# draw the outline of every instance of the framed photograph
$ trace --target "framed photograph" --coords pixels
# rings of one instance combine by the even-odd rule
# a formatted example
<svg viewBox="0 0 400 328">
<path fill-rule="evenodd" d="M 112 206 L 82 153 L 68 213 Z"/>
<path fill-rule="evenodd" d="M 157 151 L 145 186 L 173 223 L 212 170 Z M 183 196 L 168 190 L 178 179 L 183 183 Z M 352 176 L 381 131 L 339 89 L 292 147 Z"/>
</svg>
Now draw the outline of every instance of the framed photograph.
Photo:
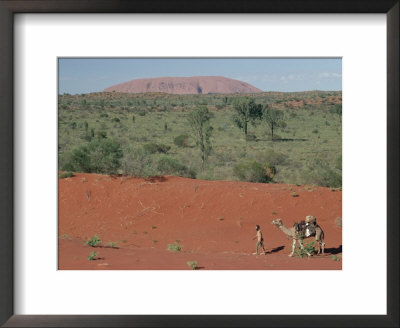
<svg viewBox="0 0 400 328">
<path fill-rule="evenodd" d="M 88 4 L 63 1 L 1 1 L 1 72 L 2 143 L 1 172 L 0 323 L 5 326 L 165 326 L 307 326 L 398 326 L 398 158 L 399 106 L 398 85 L 399 1 L 341 3 L 330 1 L 303 3 L 292 1 L 260 3 L 248 2 L 186 4 L 182 3 L 94 1 Z"/>
</svg>

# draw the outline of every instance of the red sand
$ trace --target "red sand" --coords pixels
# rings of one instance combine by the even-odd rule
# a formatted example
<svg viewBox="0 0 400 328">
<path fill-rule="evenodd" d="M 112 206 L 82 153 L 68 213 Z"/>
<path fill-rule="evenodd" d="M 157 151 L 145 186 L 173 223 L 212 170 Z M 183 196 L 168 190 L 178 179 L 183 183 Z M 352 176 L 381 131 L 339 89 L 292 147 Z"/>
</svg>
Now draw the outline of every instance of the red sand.
<svg viewBox="0 0 400 328">
<path fill-rule="evenodd" d="M 342 254 L 342 229 L 336 226 L 335 219 L 342 216 L 342 192 L 320 187 L 311 187 L 312 191 L 306 190 L 306 186 L 217 181 L 196 180 L 169 176 L 149 179 L 114 177 L 92 174 L 74 174 L 73 178 L 59 179 L 59 269 L 189 269 L 186 261 L 197 261 L 199 269 L 242 269 L 246 270 L 295 269 L 299 270 L 320 269 L 341 269 L 342 262 L 332 260 L 331 255 Z M 273 218 L 281 218 L 287 227 L 311 214 L 315 216 L 325 233 L 326 254 L 309 258 L 289 258 L 291 243 L 282 232 L 270 223 Z M 260 224 L 268 255 L 251 255 L 255 250 L 255 224 Z M 101 247 L 84 246 L 84 241 L 97 234 L 102 241 Z M 167 250 L 167 246 L 177 241 L 182 245 L 182 251 L 175 253 Z M 96 261 L 89 261 L 87 257 L 92 250 L 98 253 Z M 109 242 L 117 242 L 117 249 L 107 246 Z M 294 191 L 299 197 L 291 197 Z"/>
</svg>

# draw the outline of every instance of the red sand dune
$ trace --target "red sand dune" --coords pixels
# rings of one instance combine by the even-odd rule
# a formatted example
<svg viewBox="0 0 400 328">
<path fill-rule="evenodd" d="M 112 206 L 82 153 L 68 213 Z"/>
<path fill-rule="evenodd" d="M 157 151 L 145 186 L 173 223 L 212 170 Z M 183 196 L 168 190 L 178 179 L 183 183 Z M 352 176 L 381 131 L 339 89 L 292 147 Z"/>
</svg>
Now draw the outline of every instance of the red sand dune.
<svg viewBox="0 0 400 328">
<path fill-rule="evenodd" d="M 335 224 L 335 219 L 342 216 L 342 192 L 314 186 L 311 191 L 302 186 L 237 182 L 231 181 L 208 181 L 166 176 L 149 179 L 114 177 L 92 174 L 75 174 L 73 178 L 59 179 L 59 269 L 189 269 L 186 261 L 197 261 L 199 269 L 341 269 L 341 261 L 332 261 L 331 254 L 341 254 L 342 240 L 342 230 Z M 270 222 L 275 218 L 281 218 L 286 226 L 292 226 L 294 221 L 299 221 L 309 214 L 314 215 L 325 232 L 326 254 L 309 258 L 288 258 L 292 242 Z M 251 255 L 255 250 L 255 224 L 260 224 L 263 234 L 267 255 Z M 92 248 L 84 245 L 84 241 L 96 234 L 102 239 L 101 247 Z M 177 241 L 182 245 L 182 251 L 177 253 L 167 250 L 167 246 Z M 89 262 L 88 256 L 91 251 L 97 251 L 98 259 Z M 118 242 L 117 248 L 106 247 L 109 242 Z M 292 197 L 294 191 L 299 197 Z"/>
<path fill-rule="evenodd" d="M 132 93 L 161 92 L 175 94 L 203 94 L 216 93 L 221 94 L 244 93 L 257 93 L 263 91 L 245 82 L 223 77 L 215 76 L 197 76 L 193 77 L 171 77 L 153 78 L 137 79 L 108 87 L 102 91 L 107 92 L 115 91 L 117 92 Z"/>
</svg>

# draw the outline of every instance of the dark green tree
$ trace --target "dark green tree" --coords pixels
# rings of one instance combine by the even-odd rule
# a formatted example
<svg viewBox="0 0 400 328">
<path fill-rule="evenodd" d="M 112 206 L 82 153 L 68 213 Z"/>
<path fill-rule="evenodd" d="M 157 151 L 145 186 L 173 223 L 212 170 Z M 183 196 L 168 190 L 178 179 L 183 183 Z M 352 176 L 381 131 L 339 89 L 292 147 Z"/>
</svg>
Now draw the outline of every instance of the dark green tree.
<svg viewBox="0 0 400 328">
<path fill-rule="evenodd" d="M 338 115 L 340 121 L 341 123 L 342 115 L 342 104 L 335 104 L 333 112 Z"/>
<path fill-rule="evenodd" d="M 73 150 L 68 164 L 67 162 L 62 169 L 75 172 L 97 173 L 110 174 L 116 174 L 121 165 L 120 160 L 124 155 L 120 146 L 116 141 L 109 139 L 95 139 L 86 144 L 81 145 Z"/>
<path fill-rule="evenodd" d="M 254 100 L 248 97 L 238 98 L 233 102 L 233 108 L 235 112 L 233 118 L 234 122 L 239 128 L 243 130 L 246 139 L 247 141 L 248 128 L 248 124 L 251 123 L 255 126 L 256 121 L 262 119 L 262 105 L 254 103 Z"/>
<path fill-rule="evenodd" d="M 212 132 L 213 128 L 210 124 L 211 114 L 206 106 L 201 106 L 197 107 L 188 114 L 188 121 L 190 126 L 192 130 L 192 135 L 195 141 L 201 152 L 202 168 L 203 169 L 206 160 L 211 151 L 212 147 L 210 139 Z"/>
<path fill-rule="evenodd" d="M 284 121 L 284 115 L 283 111 L 276 109 L 272 108 L 267 104 L 264 108 L 263 114 L 263 118 L 269 127 L 271 131 L 271 137 L 273 141 L 274 139 L 274 132 L 275 128 L 279 127 L 283 126 L 282 127 L 286 126 L 286 123 Z"/>
</svg>

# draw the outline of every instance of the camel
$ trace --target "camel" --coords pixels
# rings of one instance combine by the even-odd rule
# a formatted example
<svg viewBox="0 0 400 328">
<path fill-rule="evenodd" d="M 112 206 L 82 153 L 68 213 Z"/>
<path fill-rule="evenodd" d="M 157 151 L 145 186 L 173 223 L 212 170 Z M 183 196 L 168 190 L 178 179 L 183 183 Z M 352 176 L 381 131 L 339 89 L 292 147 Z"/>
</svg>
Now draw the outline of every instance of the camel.
<svg viewBox="0 0 400 328">
<path fill-rule="evenodd" d="M 302 250 L 304 250 L 303 239 L 305 239 L 313 236 L 314 235 L 306 236 L 300 232 L 296 231 L 295 227 L 289 228 L 284 225 L 281 219 L 275 219 L 270 223 L 276 226 L 285 234 L 293 239 L 292 247 L 292 251 L 289 255 L 289 257 L 292 257 L 294 253 L 297 240 Z M 319 245 L 317 254 L 324 253 L 324 245 L 325 247 L 324 238 L 324 233 L 322 229 L 316 224 L 315 231 L 315 240 Z M 306 251 L 307 255 L 310 256 L 312 255 Z"/>
</svg>

